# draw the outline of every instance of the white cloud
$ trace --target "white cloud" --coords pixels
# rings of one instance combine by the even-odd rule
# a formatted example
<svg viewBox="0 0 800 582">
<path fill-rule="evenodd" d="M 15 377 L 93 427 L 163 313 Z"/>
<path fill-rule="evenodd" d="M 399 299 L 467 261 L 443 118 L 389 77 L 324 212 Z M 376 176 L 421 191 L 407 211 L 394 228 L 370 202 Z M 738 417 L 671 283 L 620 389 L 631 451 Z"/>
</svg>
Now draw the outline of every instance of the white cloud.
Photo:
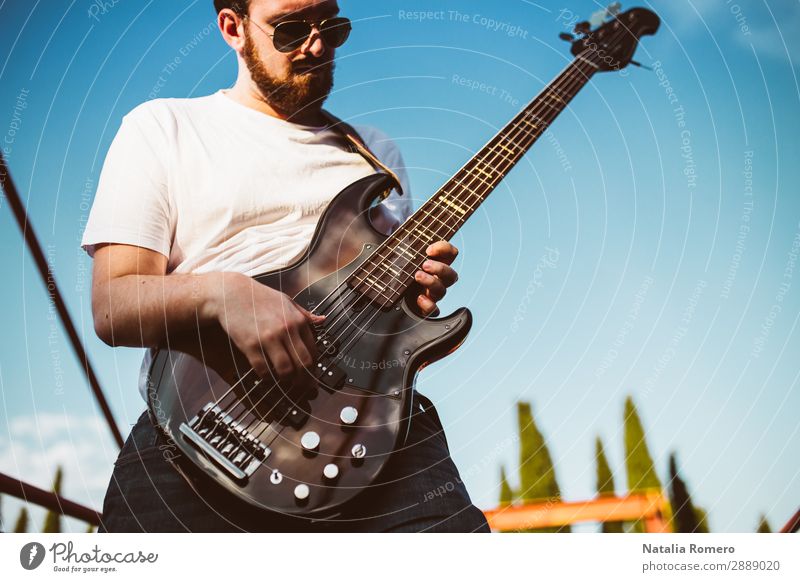
<svg viewBox="0 0 800 582">
<path fill-rule="evenodd" d="M 61 493 L 68 499 L 100 510 L 105 492 L 118 451 L 102 418 L 94 415 L 79 415 L 50 413 L 12 417 L 9 421 L 7 434 L 0 441 L 0 472 L 16 477 L 44 489 L 50 489 L 57 467 L 62 466 L 64 473 Z M 3 516 L 6 528 L 12 528 L 22 502 L 3 496 Z M 30 530 L 37 531 L 41 527 L 44 511 L 31 505 L 28 509 L 32 517 Z M 84 531 L 85 525 L 75 524 L 75 531 Z"/>
</svg>

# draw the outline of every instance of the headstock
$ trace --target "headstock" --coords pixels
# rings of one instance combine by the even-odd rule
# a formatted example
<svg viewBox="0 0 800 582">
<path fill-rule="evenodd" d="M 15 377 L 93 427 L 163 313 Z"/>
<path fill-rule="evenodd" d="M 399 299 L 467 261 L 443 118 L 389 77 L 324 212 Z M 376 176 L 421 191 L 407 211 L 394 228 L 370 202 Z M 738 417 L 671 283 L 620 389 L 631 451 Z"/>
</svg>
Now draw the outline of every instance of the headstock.
<svg viewBox="0 0 800 582">
<path fill-rule="evenodd" d="M 655 34 L 660 24 L 660 18 L 649 9 L 635 8 L 620 13 L 620 2 L 614 2 L 605 9 L 595 13 L 592 17 L 592 22 L 579 22 L 575 25 L 574 34 L 563 33 L 559 35 L 561 39 L 572 43 L 571 52 L 597 65 L 599 71 L 621 70 L 632 62 L 636 64 L 632 59 L 639 41 L 642 36 Z M 592 24 L 599 24 L 593 30 Z"/>
</svg>

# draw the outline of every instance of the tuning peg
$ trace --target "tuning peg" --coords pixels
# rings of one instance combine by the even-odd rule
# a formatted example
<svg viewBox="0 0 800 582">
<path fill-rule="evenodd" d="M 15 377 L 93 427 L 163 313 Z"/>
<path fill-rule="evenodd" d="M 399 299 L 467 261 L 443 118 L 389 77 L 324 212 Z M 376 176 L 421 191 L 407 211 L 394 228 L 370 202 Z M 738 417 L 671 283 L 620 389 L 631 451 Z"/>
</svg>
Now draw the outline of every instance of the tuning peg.
<svg viewBox="0 0 800 582">
<path fill-rule="evenodd" d="M 574 35 L 567 33 L 563 32 L 559 34 L 559 38 L 564 41 L 569 42 L 573 42 L 575 39 Z"/>
<path fill-rule="evenodd" d="M 589 34 L 591 26 L 588 21 L 583 21 L 577 23 L 574 28 L 574 32 L 578 34 L 582 34 L 584 35 Z"/>
<path fill-rule="evenodd" d="M 607 6 L 606 11 L 609 17 L 612 18 L 616 16 L 621 10 L 621 2 L 613 2 Z"/>
</svg>

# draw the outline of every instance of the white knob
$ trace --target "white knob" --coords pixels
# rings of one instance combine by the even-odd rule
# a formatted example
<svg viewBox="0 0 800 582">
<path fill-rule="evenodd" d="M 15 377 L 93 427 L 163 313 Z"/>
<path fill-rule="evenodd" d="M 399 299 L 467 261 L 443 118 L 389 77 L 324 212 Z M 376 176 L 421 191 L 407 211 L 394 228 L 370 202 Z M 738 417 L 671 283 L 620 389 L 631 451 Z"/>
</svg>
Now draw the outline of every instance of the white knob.
<svg viewBox="0 0 800 582">
<path fill-rule="evenodd" d="M 277 485 L 281 483 L 283 478 L 282 474 L 276 469 L 274 469 L 271 474 L 270 476 L 270 480 L 272 484 Z"/>
<path fill-rule="evenodd" d="M 324 476 L 329 479 L 333 479 L 337 477 L 339 473 L 339 469 L 336 464 L 331 463 L 324 466 L 323 472 Z"/>
<path fill-rule="evenodd" d="M 294 490 L 294 494 L 297 500 L 304 500 L 308 497 L 310 492 L 309 487 L 305 484 L 298 484 Z"/>
<path fill-rule="evenodd" d="M 301 444 L 304 449 L 308 450 L 312 450 L 316 449 L 319 445 L 320 441 L 320 437 L 316 432 L 312 431 L 308 431 L 302 435 L 301 440 Z"/>
<path fill-rule="evenodd" d="M 357 409 L 351 406 L 347 406 L 342 409 L 340 413 L 340 418 L 343 423 L 349 425 L 354 424 L 358 416 L 358 413 Z"/>
<path fill-rule="evenodd" d="M 363 458 L 366 454 L 366 448 L 362 443 L 357 443 L 352 447 L 351 452 L 354 458 Z"/>
</svg>

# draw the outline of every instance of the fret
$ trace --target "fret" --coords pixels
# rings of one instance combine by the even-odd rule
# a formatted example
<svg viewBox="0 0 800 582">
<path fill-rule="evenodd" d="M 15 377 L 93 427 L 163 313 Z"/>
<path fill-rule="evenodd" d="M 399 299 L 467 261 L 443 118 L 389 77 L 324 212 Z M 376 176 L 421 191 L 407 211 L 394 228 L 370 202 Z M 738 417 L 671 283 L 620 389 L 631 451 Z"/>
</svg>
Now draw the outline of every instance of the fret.
<svg viewBox="0 0 800 582">
<path fill-rule="evenodd" d="M 390 274 L 385 270 L 380 275 L 388 275 L 397 282 L 403 283 L 403 279 L 398 277 L 408 276 L 409 274 L 402 267 L 401 270 L 391 269 L 396 273 L 396 277 Z M 380 270 L 387 266 L 382 263 L 377 263 L 372 266 L 372 270 L 369 272 L 374 275 L 375 272 Z M 388 260 L 388 257 L 382 259 L 385 261 Z M 366 276 L 365 280 L 369 278 Z M 381 288 L 382 290 L 386 288 Z M 372 260 L 372 257 L 369 259 Z"/>
<path fill-rule="evenodd" d="M 417 219 L 417 222 L 415 228 L 420 228 L 425 233 L 427 238 L 429 239 L 433 237 L 436 233 L 433 232 L 426 228 L 424 224 L 420 223 Z M 424 205 L 420 208 L 420 212 L 426 206 Z M 425 204 L 427 205 L 431 203 L 431 199 Z M 414 218 L 413 216 L 412 219 Z M 398 232 L 399 234 L 399 229 Z"/>
<path fill-rule="evenodd" d="M 365 280 L 370 283 L 375 287 L 384 292 L 385 288 L 385 287 L 379 284 L 378 282 L 374 280 L 374 278 L 367 277 Z"/>
<path fill-rule="evenodd" d="M 552 110 L 560 112 L 564 108 L 560 106 L 556 106 L 550 103 L 543 102 L 542 105 L 546 106 L 552 109 Z M 547 125 L 545 122 L 545 126 Z"/>
<path fill-rule="evenodd" d="M 426 242 L 430 242 L 432 239 L 432 235 L 426 231 L 424 232 L 411 231 L 414 233 L 424 236 Z"/>
<path fill-rule="evenodd" d="M 539 128 L 538 124 L 531 121 L 526 118 L 523 118 L 521 121 L 535 128 Z"/>
<path fill-rule="evenodd" d="M 431 215 L 428 211 L 424 211 L 424 214 L 428 217 L 438 222 L 443 225 L 449 229 L 450 227 L 446 222 L 442 222 L 440 218 L 436 216 Z M 420 211 L 424 210 L 421 207 Z"/>
<path fill-rule="evenodd" d="M 450 200 L 446 198 L 443 198 L 442 201 L 450 207 L 454 209 L 456 211 L 463 215 L 466 214 L 466 211 L 458 205 Z"/>
<path fill-rule="evenodd" d="M 595 69 L 599 69 L 599 65 L 598 65 L 579 55 L 579 56 L 576 57 L 576 60 L 579 60 L 586 63 L 590 65 Z"/>
<path fill-rule="evenodd" d="M 514 154 L 515 154 L 514 150 L 511 149 L 505 145 L 501 143 L 499 143 L 492 147 L 500 147 L 513 155 Z"/>
<path fill-rule="evenodd" d="M 401 276 L 401 272 L 399 271 L 398 271 L 391 266 L 388 266 L 387 264 L 386 268 L 395 275 L 397 276 Z"/>
<path fill-rule="evenodd" d="M 507 136 L 507 132 L 505 129 L 506 133 L 501 137 L 508 143 L 511 144 L 514 148 L 518 148 L 520 147 L 515 140 L 508 135 Z M 515 155 L 515 156 L 519 154 L 519 149 L 514 149 L 516 150 L 512 150 L 513 155 Z M 510 122 L 514 124 L 514 121 Z"/>
<path fill-rule="evenodd" d="M 493 154 L 501 156 L 505 162 L 506 161 L 512 163 L 514 162 L 513 158 L 510 158 L 502 152 L 491 150 Z M 495 147 L 499 146 L 508 151 L 512 151 L 510 150 L 504 146 L 500 144 L 496 144 L 496 146 L 491 147 Z"/>
<path fill-rule="evenodd" d="M 398 272 L 398 273 L 398 277 L 394 276 L 390 275 L 390 278 L 399 283 L 404 283 L 403 279 L 399 278 L 398 278 L 403 276 L 404 275 L 408 276 L 409 274 L 410 273 L 406 273 L 404 269 L 403 269 L 402 273 Z M 380 265 L 376 265 L 376 268 L 380 268 Z M 392 292 L 394 292 L 394 289 L 391 289 Z M 384 270 L 384 274 L 389 274 L 385 272 Z"/>
<path fill-rule="evenodd" d="M 411 258 L 415 258 L 415 255 L 409 252 L 407 248 L 405 248 L 399 244 L 398 243 L 395 247 L 396 249 L 405 254 Z"/>
<path fill-rule="evenodd" d="M 478 176 L 476 175 L 472 175 L 468 177 L 474 178 L 480 181 L 491 188 L 495 186 L 494 185 L 488 182 L 487 182 Z M 470 187 L 466 186 L 459 180 L 454 180 L 456 183 L 460 185 L 467 190 L 470 190 Z"/>
<path fill-rule="evenodd" d="M 458 199 L 457 193 L 452 190 L 448 190 L 443 188 L 439 197 L 434 199 L 436 201 L 441 201 L 448 205 L 447 198 L 448 196 L 453 198 L 457 200 L 462 203 L 466 201 Z M 469 208 L 470 204 L 465 204 Z"/>
<path fill-rule="evenodd" d="M 566 91 L 563 91 L 554 87 L 550 88 L 550 93 L 558 96 L 563 99 L 564 98 L 566 98 L 566 100 L 570 100 L 574 95 L 571 94 Z"/>
<path fill-rule="evenodd" d="M 453 202 L 453 198 L 456 200 L 460 201 L 457 196 L 452 196 L 452 198 L 446 198 L 445 196 L 441 196 L 435 199 L 435 203 L 439 204 L 438 210 L 445 211 L 445 220 L 443 223 L 440 217 L 434 217 L 439 223 L 444 225 L 448 229 L 450 229 L 450 224 L 449 222 L 450 218 L 454 218 L 458 221 L 458 216 L 457 216 L 441 205 L 442 203 L 448 206 L 450 206 L 449 202 Z M 452 191 L 447 194 L 450 195 L 454 194 Z"/>
<path fill-rule="evenodd" d="M 465 185 L 460 180 L 453 178 L 452 181 L 461 188 L 462 199 L 459 199 L 454 191 L 450 190 L 443 190 L 443 195 L 435 200 L 440 200 L 446 203 L 446 196 L 451 196 L 460 202 L 462 207 L 465 205 L 470 213 L 473 209 L 473 205 L 465 198 L 475 196 L 478 203 L 482 200 L 482 196 Z M 481 179 L 477 176 L 469 176 L 474 178 Z"/>
<path fill-rule="evenodd" d="M 491 172 L 497 171 L 493 168 L 485 168 L 487 167 L 482 168 L 478 165 L 477 167 L 476 165 L 473 171 L 482 173 L 486 176 L 491 179 L 495 179 Z"/>
<path fill-rule="evenodd" d="M 371 291 L 375 291 L 384 298 L 388 301 L 393 301 L 396 299 L 392 295 L 388 295 L 384 294 L 382 290 L 376 288 L 375 283 L 368 285 L 367 290 Z M 351 277 L 359 281 L 359 277 L 355 274 L 351 275 Z M 367 280 L 361 280 L 359 284 L 364 284 Z M 394 291 L 393 294 L 398 292 Z"/>
</svg>

